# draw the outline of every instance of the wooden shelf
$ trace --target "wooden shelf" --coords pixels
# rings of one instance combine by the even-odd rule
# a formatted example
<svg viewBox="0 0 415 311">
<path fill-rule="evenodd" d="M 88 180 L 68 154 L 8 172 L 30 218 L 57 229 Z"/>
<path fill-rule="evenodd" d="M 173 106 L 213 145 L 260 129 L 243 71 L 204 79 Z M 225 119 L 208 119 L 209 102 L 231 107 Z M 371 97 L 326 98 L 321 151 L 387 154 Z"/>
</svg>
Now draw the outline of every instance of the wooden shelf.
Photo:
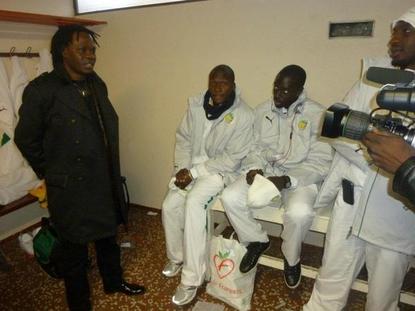
<svg viewBox="0 0 415 311">
<path fill-rule="evenodd" d="M 3 10 L 0 10 L 0 21 L 5 21 L 12 22 L 33 24 L 59 26 L 69 25 L 76 24 L 80 24 L 86 26 L 92 26 L 106 24 L 108 23 L 105 21 L 99 21 L 93 20 L 68 17 L 55 16 L 51 15 L 39 14 L 20 12 Z"/>
</svg>

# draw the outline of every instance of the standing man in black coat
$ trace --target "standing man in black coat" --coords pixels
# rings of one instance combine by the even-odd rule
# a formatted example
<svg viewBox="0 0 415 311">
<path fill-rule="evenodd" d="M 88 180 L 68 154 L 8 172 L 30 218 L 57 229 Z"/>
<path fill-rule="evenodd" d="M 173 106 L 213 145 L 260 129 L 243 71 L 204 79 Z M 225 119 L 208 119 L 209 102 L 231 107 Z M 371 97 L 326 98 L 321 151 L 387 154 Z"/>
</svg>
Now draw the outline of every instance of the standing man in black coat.
<svg viewBox="0 0 415 311">
<path fill-rule="evenodd" d="M 48 206 L 51 219 L 63 248 L 59 253 L 58 268 L 64 277 L 67 300 L 70 310 L 91 310 L 90 293 L 87 275 L 88 249 L 88 242 L 94 242 L 97 256 L 97 262 L 106 293 L 120 292 L 128 295 L 141 294 L 146 290 L 142 286 L 125 282 L 122 277 L 122 269 L 120 263 L 120 249 L 116 241 L 116 236 L 118 224 L 127 222 L 128 207 L 125 203 L 121 181 L 119 155 L 118 117 L 108 98 L 106 85 L 93 70 L 96 59 L 97 34 L 83 26 L 74 25 L 61 27 L 52 38 L 51 49 L 54 71 L 44 74 L 30 82 L 23 93 L 23 103 L 19 111 L 20 119 L 15 131 L 15 142 L 38 176 L 45 180 L 48 193 Z"/>
</svg>

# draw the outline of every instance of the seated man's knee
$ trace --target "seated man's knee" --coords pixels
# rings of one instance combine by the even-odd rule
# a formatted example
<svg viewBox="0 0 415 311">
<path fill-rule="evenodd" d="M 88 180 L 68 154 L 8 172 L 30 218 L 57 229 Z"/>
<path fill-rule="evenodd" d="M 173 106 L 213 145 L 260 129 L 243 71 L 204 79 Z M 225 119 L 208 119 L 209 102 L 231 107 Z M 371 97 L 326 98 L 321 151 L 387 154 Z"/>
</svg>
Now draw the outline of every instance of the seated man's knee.
<svg viewBox="0 0 415 311">
<path fill-rule="evenodd" d="M 286 209 L 284 217 L 287 219 L 297 222 L 305 220 L 307 220 L 311 217 L 314 217 L 315 213 L 313 209 L 308 204 L 302 203 L 298 203 L 293 206 L 290 206 L 290 208 Z"/>
<path fill-rule="evenodd" d="M 196 210 L 201 208 L 206 209 L 209 204 L 215 199 L 215 196 L 210 197 L 206 199 L 202 199 L 198 193 L 190 192 L 189 193 L 186 198 L 185 206 L 186 214 L 191 213 Z"/>
<path fill-rule="evenodd" d="M 223 203 L 225 206 L 229 205 L 233 205 L 236 200 L 236 193 L 235 189 L 229 187 L 224 189 L 221 195 L 221 199 Z"/>
</svg>

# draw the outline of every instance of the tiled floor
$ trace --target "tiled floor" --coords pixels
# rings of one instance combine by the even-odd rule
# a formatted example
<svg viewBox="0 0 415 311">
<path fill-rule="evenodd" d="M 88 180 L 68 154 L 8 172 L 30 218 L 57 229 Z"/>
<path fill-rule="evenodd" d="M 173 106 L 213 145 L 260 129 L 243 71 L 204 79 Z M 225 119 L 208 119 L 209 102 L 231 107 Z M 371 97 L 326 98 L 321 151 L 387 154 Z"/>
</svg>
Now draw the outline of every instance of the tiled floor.
<svg viewBox="0 0 415 311">
<path fill-rule="evenodd" d="M 180 308 L 173 306 L 170 301 L 173 293 L 180 280 L 179 276 L 169 279 L 163 277 L 160 273 L 166 261 L 165 252 L 164 237 L 159 210 L 157 215 L 147 215 L 149 209 L 141 208 L 131 208 L 131 220 L 128 234 L 121 230 L 120 235 L 120 242 L 131 242 L 134 248 L 123 248 L 122 259 L 126 278 L 131 281 L 145 284 L 147 292 L 144 296 L 128 297 L 118 294 L 104 295 L 96 264 L 90 271 L 90 282 L 92 287 L 94 311 L 126 310 L 191 310 L 194 304 Z M 11 270 L 7 272 L 0 272 L 0 311 L 35 311 L 66 310 L 63 285 L 62 281 L 51 279 L 41 270 L 33 259 L 24 254 L 19 247 L 16 238 L 1 242 L 2 247 L 11 264 Z M 256 280 L 256 284 L 254 294 L 252 298 L 252 310 L 276 310 L 287 311 L 301 310 L 301 306 L 309 299 L 314 280 L 305 278 L 296 290 L 290 290 L 285 287 L 281 271 L 259 265 Z M 309 265 L 317 265 L 321 259 L 321 250 L 305 245 L 304 250 L 304 261 Z M 352 291 L 347 310 L 364 310 L 365 294 Z M 198 292 L 197 300 L 205 301 L 224 305 L 226 310 L 235 310 L 220 301 L 211 297 L 201 288 Z M 270 251 L 275 254 L 279 252 L 280 239 L 273 239 Z M 409 277 L 405 286 L 414 289 L 415 277 Z M 401 311 L 415 310 L 412 306 L 402 305 Z"/>
</svg>

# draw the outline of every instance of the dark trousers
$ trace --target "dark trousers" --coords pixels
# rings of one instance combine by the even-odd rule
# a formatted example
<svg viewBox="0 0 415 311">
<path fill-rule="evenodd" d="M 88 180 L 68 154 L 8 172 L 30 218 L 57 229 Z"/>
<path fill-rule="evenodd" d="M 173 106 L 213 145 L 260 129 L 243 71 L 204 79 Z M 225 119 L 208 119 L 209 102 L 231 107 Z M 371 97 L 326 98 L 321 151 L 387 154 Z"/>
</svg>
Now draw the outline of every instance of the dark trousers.
<svg viewBox="0 0 415 311">
<path fill-rule="evenodd" d="M 88 244 L 75 244 L 67 241 L 63 241 L 58 262 L 60 263 L 58 269 L 63 273 L 66 292 L 67 303 L 71 311 L 87 311 L 91 310 L 90 294 L 90 290 L 87 273 L 88 265 Z M 103 281 L 104 289 L 110 290 L 122 283 L 122 269 L 120 263 L 120 249 L 116 241 L 116 236 L 95 241 L 95 247 L 98 267 Z"/>
</svg>

